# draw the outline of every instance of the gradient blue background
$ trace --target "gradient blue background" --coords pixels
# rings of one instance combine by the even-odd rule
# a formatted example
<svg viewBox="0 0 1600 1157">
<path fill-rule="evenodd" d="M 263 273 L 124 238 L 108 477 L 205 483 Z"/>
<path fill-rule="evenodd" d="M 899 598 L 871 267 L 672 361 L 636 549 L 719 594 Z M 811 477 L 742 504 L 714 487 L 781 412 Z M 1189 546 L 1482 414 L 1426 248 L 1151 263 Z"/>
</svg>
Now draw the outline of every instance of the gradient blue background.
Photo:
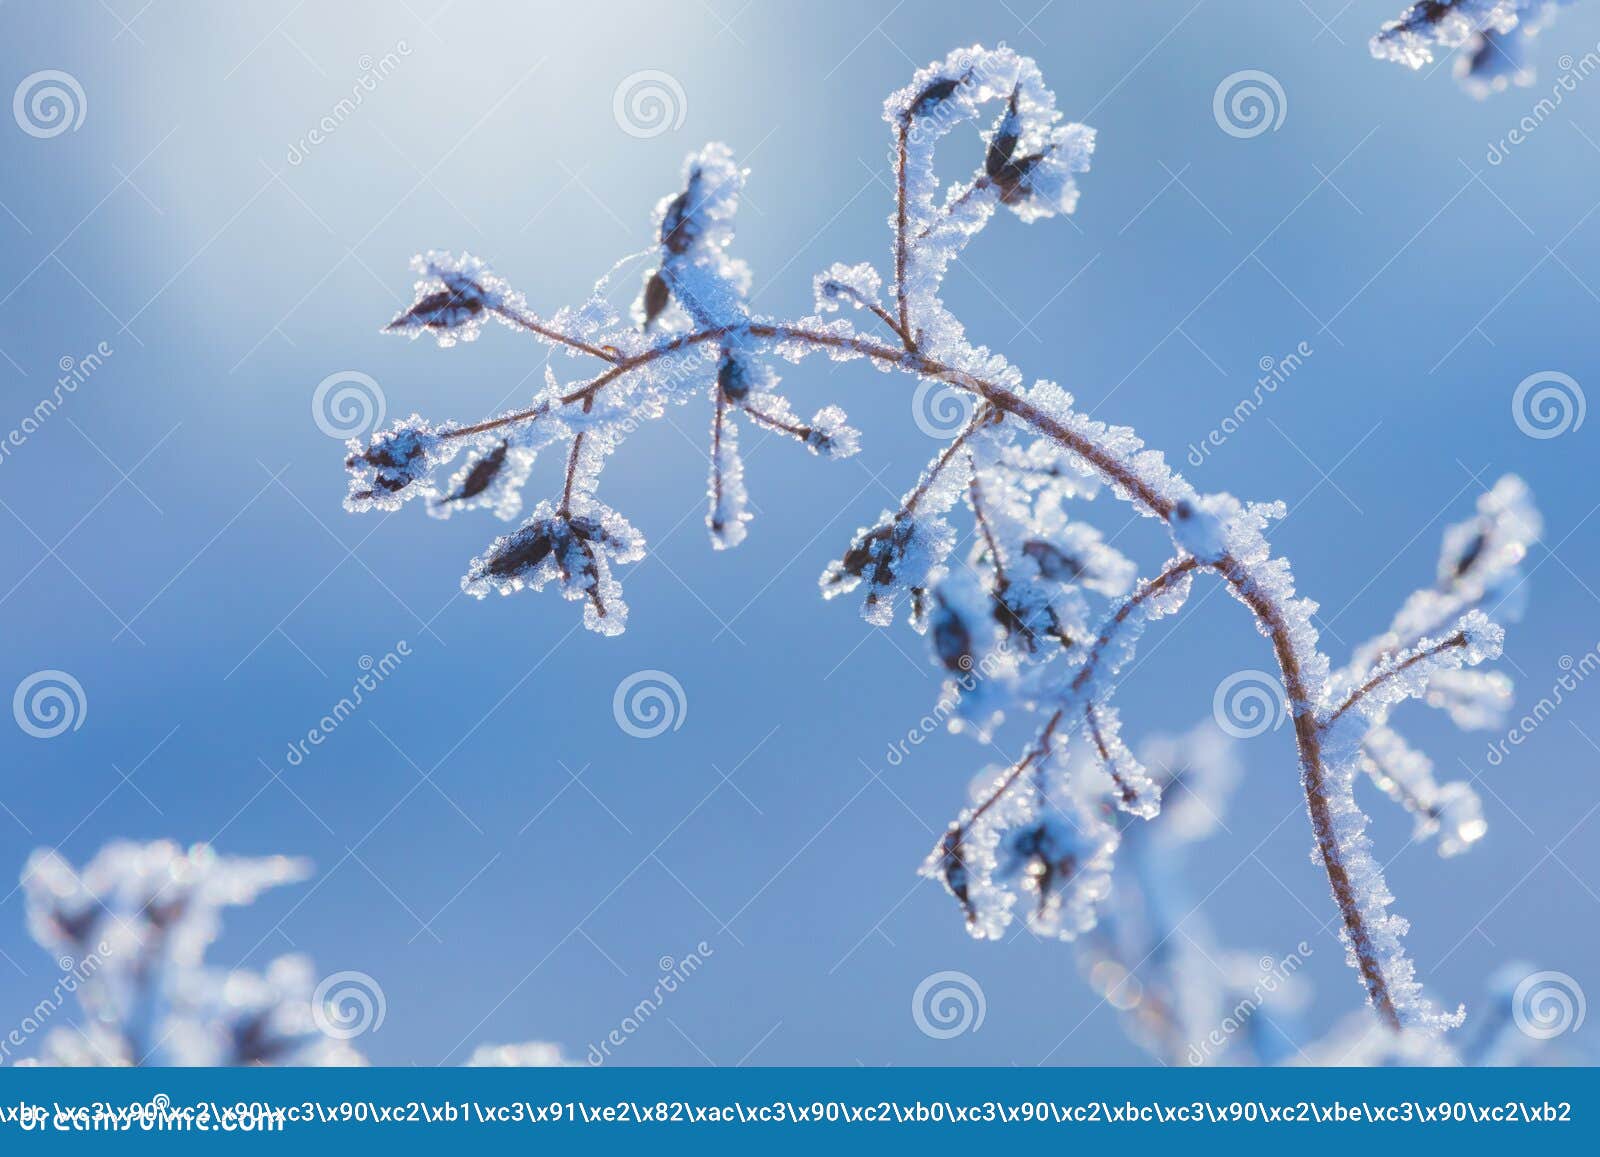
<svg viewBox="0 0 1600 1157">
<path fill-rule="evenodd" d="M 359 1044 L 381 1063 L 459 1063 L 478 1040 L 552 1039 L 579 1058 L 652 990 L 659 958 L 714 948 L 702 972 L 617 1053 L 623 1063 L 1133 1063 L 1144 1059 L 1077 974 L 1072 949 L 1019 933 L 1002 945 L 970 942 L 949 899 L 913 871 L 989 754 L 942 735 L 893 768 L 884 753 L 931 706 L 937 685 L 914 634 L 870 630 L 848 605 L 819 603 L 815 576 L 938 448 L 910 421 L 911 382 L 816 361 L 785 375 L 801 410 L 837 399 L 866 432 L 859 459 L 832 465 L 752 435 L 747 474 L 760 513 L 742 549 L 714 555 L 702 529 L 704 415 L 687 408 L 633 437 L 607 471 L 603 493 L 651 538 L 652 556 L 624 576 L 633 620 L 616 642 L 579 631 L 573 606 L 536 594 L 479 603 L 455 593 L 467 559 L 502 527 L 487 517 L 345 516 L 340 447 L 312 422 L 311 391 L 330 372 L 356 368 L 380 381 L 391 413 L 472 419 L 530 394 L 545 351 L 500 328 L 452 351 L 377 333 L 410 294 L 412 253 L 443 246 L 485 255 L 543 311 L 576 301 L 615 259 L 649 244 L 648 212 L 702 140 L 727 140 L 752 169 L 738 240 L 766 312 L 806 313 L 812 274 L 833 261 L 886 257 L 883 95 L 953 45 L 1002 41 L 1037 57 L 1066 111 L 1101 130 L 1075 221 L 991 226 L 947 284 L 969 332 L 1179 459 L 1251 389 L 1259 359 L 1311 344 L 1307 365 L 1192 477 L 1199 486 L 1290 503 L 1274 544 L 1293 561 L 1336 661 L 1432 574 L 1439 532 L 1501 471 L 1529 479 L 1549 524 L 1532 557 L 1532 607 L 1506 652 L 1526 706 L 1599 639 L 1594 424 L 1545 442 L 1518 433 L 1509 398 L 1528 373 L 1558 369 L 1591 386 L 1600 313 L 1600 82 L 1590 80 L 1499 167 L 1484 157 L 1554 80 L 1556 56 L 1600 41 L 1600 5 L 1578 5 L 1541 40 L 1541 85 L 1477 104 L 1449 80 L 1370 61 L 1364 41 L 1399 0 L 958 6 L 621 5 L 217 5 L 109 3 L 4 6 L 4 91 L 44 67 L 71 71 L 89 99 L 82 129 L 42 141 L 0 123 L 0 429 L 18 424 L 56 379 L 58 360 L 109 342 L 115 355 L 0 471 L 0 689 L 44 667 L 73 672 L 90 702 L 83 728 L 46 742 L 0 726 L 0 871 L 13 878 L 33 846 L 58 843 L 77 861 L 114 836 L 214 841 L 227 852 L 307 855 L 319 875 L 230 916 L 215 961 L 258 965 L 291 948 L 381 982 L 388 1020 Z M 1518 958 L 1598 984 L 1600 687 L 1586 687 L 1504 765 L 1418 706 L 1402 721 L 1447 773 L 1481 772 L 1491 834 L 1471 855 L 1444 864 L 1371 792 L 1376 834 L 1422 974 L 1445 1000 L 1476 1002 L 1491 971 Z M 1312 942 L 1313 1027 L 1325 1027 L 1361 999 L 1332 933 L 1285 730 L 1243 744 L 1248 771 L 1225 835 L 1204 848 L 1193 881 L 1223 942 L 1255 954 Z M 1220 678 L 1271 659 L 1240 607 L 1205 584 L 1121 694 L 1132 738 L 1200 720 Z M 55 980 L 13 893 L 0 902 L 0 1027 L 19 1021 Z M 909 1005 L 918 981 L 941 968 L 970 972 L 988 996 L 982 1030 L 943 1042 L 918 1032 Z M 612 690 L 641 667 L 670 670 L 688 694 L 682 729 L 642 742 L 613 724 Z M 1218 130 L 1211 95 L 1224 75 L 1267 69 L 1288 97 L 1282 128 L 1245 141 Z M 349 689 L 360 659 L 405 639 L 414 653 L 332 740 L 291 768 L 285 750 Z M 613 89 L 642 68 L 674 75 L 688 99 L 682 128 L 640 141 L 613 122 Z M 411 54 L 302 165 L 289 148 L 403 40 Z M 1108 498 L 1094 516 L 1148 567 L 1162 558 L 1160 537 Z"/>
</svg>

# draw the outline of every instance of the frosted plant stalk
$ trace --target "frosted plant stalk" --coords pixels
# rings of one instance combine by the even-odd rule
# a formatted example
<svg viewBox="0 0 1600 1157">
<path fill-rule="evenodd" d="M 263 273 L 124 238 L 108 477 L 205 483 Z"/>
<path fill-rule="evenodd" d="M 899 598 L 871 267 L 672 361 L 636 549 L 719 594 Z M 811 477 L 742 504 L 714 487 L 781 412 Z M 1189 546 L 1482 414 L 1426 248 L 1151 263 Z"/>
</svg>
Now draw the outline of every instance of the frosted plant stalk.
<svg viewBox="0 0 1600 1157">
<path fill-rule="evenodd" d="M 453 345 L 492 320 L 526 333 L 570 360 L 600 363 L 564 381 L 552 368 L 529 405 L 467 425 L 409 418 L 349 448 L 349 510 L 393 509 L 415 497 L 435 506 L 476 500 L 511 518 L 532 455 L 561 446 L 567 462 L 563 491 L 473 562 L 462 588 L 475 595 L 553 584 L 584 607 L 585 625 L 605 635 L 622 631 L 628 613 L 612 568 L 643 556 L 644 538 L 596 495 L 602 469 L 620 430 L 679 405 L 704 404 L 711 433 L 707 526 L 715 548 L 732 547 L 753 531 L 736 431 L 742 421 L 774 431 L 829 459 L 854 454 L 860 440 L 834 405 L 803 421 L 779 392 L 778 366 L 819 354 L 951 388 L 972 398 L 972 416 L 898 503 L 861 531 L 821 578 L 824 596 L 860 595 L 866 620 L 887 627 L 902 609 L 960 690 L 960 724 L 984 737 L 1007 710 L 1037 717 L 1038 737 L 955 821 L 925 867 L 954 894 L 974 935 L 997 937 L 1020 903 L 1037 929 L 1069 940 L 1093 928 L 1108 891 L 1119 836 L 1106 811 L 1146 820 L 1159 812 L 1161 788 L 1124 743 L 1114 694 L 1143 631 L 1180 610 L 1197 576 L 1219 577 L 1269 640 L 1287 693 L 1315 850 L 1338 909 L 1344 942 L 1370 1004 L 1384 1024 L 1433 1032 L 1458 1020 L 1424 1001 L 1353 791 L 1357 773 L 1374 774 L 1366 739 L 1404 696 L 1429 695 L 1468 668 L 1498 653 L 1502 633 L 1490 617 L 1509 605 L 1472 594 L 1511 586 L 1535 521 L 1501 517 L 1462 580 L 1397 618 L 1395 642 L 1360 654 L 1336 677 L 1286 561 L 1272 554 L 1264 529 L 1285 507 L 1199 492 L 1129 428 L 1089 419 L 1053 381 L 1027 381 L 1001 354 L 971 342 L 940 296 L 943 276 L 970 241 L 1003 209 L 1026 223 L 1073 211 L 1095 147 L 1093 130 L 1064 120 L 1035 63 L 1009 50 L 971 46 L 923 68 L 883 105 L 892 140 L 891 270 L 887 279 L 869 264 L 835 264 L 814 279 L 815 313 L 790 321 L 751 310 L 749 268 L 729 253 L 744 174 L 725 145 L 710 144 L 687 160 L 681 189 L 656 206 L 654 259 L 627 318 L 610 305 L 607 278 L 581 306 L 543 318 L 475 257 L 422 256 L 416 300 L 387 328 Z M 1078 517 L 1080 504 L 1104 489 L 1163 526 L 1175 555 L 1160 573 L 1135 583 L 1133 566 Z M 993 109 L 972 177 L 946 187 L 934 173 L 937 146 Z M 1068 749 L 1086 751 L 1108 785 L 1098 800 L 1073 787 Z M 954 561 L 957 514 L 969 514 L 977 531 L 969 558 Z M 437 474 L 460 454 L 467 462 L 447 484 Z M 1392 768 L 1387 781 L 1418 783 Z"/>
</svg>

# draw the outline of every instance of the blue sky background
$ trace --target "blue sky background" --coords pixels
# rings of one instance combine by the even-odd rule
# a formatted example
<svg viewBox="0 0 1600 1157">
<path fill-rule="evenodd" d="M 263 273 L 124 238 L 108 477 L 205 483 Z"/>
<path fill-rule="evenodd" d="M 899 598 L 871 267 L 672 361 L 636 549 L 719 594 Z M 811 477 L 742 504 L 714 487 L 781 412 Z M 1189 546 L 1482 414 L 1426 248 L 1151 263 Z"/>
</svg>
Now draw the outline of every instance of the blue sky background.
<svg viewBox="0 0 1600 1157">
<path fill-rule="evenodd" d="M 614 260 L 649 244 L 648 213 L 700 142 L 726 140 L 752 169 L 737 246 L 755 270 L 758 309 L 806 313 L 813 272 L 887 254 L 884 95 L 952 46 L 1000 40 L 1036 57 L 1068 113 L 1101 131 L 1073 222 L 996 221 L 950 276 L 947 295 L 973 335 L 1179 458 L 1251 391 L 1261 358 L 1314 349 L 1289 384 L 1191 476 L 1199 486 L 1291 504 L 1273 542 L 1294 564 L 1337 662 L 1432 573 L 1439 535 L 1500 472 L 1523 474 L 1547 516 L 1527 616 L 1506 649 L 1525 706 L 1600 639 L 1594 424 L 1543 441 L 1522 435 L 1510 411 L 1516 383 L 1540 370 L 1600 381 L 1600 82 L 1588 80 L 1498 166 L 1486 154 L 1550 88 L 1559 54 L 1596 48 L 1600 5 L 1578 5 L 1541 39 L 1539 85 L 1476 103 L 1449 79 L 1372 62 L 1364 42 L 1399 1 L 996 5 L 688 5 L 206 5 L 109 3 L 5 8 L 4 92 L 40 68 L 70 71 L 87 97 L 82 127 L 45 140 L 0 123 L 0 429 L 12 429 L 54 385 L 60 360 L 109 344 L 106 364 L 0 467 L 0 692 L 44 668 L 71 672 L 89 702 L 82 728 L 46 742 L 0 726 L 0 873 L 13 878 L 32 847 L 58 843 L 77 861 L 114 836 L 213 841 L 226 852 L 304 854 L 319 874 L 229 918 L 216 961 L 260 965 L 283 950 L 374 975 L 388 997 L 387 1021 L 359 1043 L 380 1063 L 459 1063 L 475 1042 L 547 1038 L 580 1057 L 652 990 L 660 960 L 711 945 L 705 968 L 617 1053 L 622 1063 L 1136 1063 L 1144 1058 L 1077 974 L 1072 949 L 1020 933 L 1000 946 L 969 941 L 948 898 L 914 871 L 987 755 L 967 739 L 942 736 L 892 768 L 884 753 L 931 706 L 938 687 L 914 634 L 870 630 L 848 605 L 819 602 L 815 576 L 938 448 L 911 421 L 911 382 L 817 361 L 785 375 L 800 409 L 839 400 L 866 433 L 859 458 L 829 465 L 782 443 L 746 439 L 757 519 L 743 548 L 714 555 L 703 532 L 705 416 L 688 408 L 632 437 L 607 472 L 603 492 L 651 539 L 652 556 L 624 576 L 634 616 L 620 641 L 583 633 L 573 607 L 547 595 L 477 602 L 456 593 L 467 559 L 502 528 L 489 517 L 346 516 L 341 447 L 312 421 L 311 392 L 327 374 L 354 368 L 380 382 L 390 413 L 473 419 L 530 394 L 544 351 L 501 328 L 452 351 L 377 333 L 411 294 L 410 256 L 432 246 L 483 254 L 543 312 L 576 301 Z M 1509 760 L 1487 767 L 1484 741 L 1409 707 L 1404 729 L 1452 774 L 1480 773 L 1491 834 L 1470 855 L 1444 864 L 1370 791 L 1376 834 L 1421 972 L 1444 1000 L 1478 1002 L 1487 975 L 1514 958 L 1600 984 L 1599 687 L 1584 687 Z M 1248 770 L 1225 835 L 1204 847 L 1192 880 L 1221 939 L 1245 951 L 1281 954 L 1307 939 L 1320 1028 L 1361 999 L 1330 928 L 1286 729 L 1242 744 Z M 1195 600 L 1122 692 L 1131 738 L 1204 718 L 1220 679 L 1272 660 L 1239 606 L 1215 595 Z M 11 893 L 0 902 L 0 1026 L 17 1022 L 56 978 Z M 908 1008 L 918 982 L 943 968 L 969 972 L 988 998 L 983 1028 L 947 1041 L 924 1036 Z M 670 671 L 688 699 L 682 728 L 646 742 L 615 726 L 613 689 L 645 667 Z M 1219 130 L 1211 99 L 1224 75 L 1270 71 L 1288 103 L 1281 127 L 1248 140 Z M 669 72 L 685 94 L 682 127 L 638 140 L 613 120 L 613 91 L 640 69 Z M 347 724 L 295 768 L 285 751 L 401 639 L 413 653 Z M 289 153 L 380 58 L 406 47 L 397 69 L 297 165 Z M 1162 559 L 1160 536 L 1108 499 L 1092 516 L 1146 567 Z"/>
</svg>

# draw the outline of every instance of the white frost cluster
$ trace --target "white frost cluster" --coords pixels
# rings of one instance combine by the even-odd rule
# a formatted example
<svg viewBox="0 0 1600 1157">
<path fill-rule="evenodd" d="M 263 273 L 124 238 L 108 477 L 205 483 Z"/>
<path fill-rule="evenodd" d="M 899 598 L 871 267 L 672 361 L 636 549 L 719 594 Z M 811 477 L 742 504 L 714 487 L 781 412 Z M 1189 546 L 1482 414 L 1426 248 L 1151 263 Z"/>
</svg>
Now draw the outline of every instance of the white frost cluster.
<svg viewBox="0 0 1600 1157">
<path fill-rule="evenodd" d="M 604 635 L 619 635 L 626 627 L 628 610 L 612 568 L 644 558 L 644 538 L 624 517 L 593 496 L 605 456 L 615 447 L 608 435 L 590 432 L 574 446 L 561 503 L 540 502 L 529 521 L 512 534 L 499 537 L 471 563 L 461 585 L 464 592 L 483 599 L 493 590 L 505 596 L 528 587 L 539 590 L 553 581 L 567 600 L 584 602 L 584 626 Z"/>
<path fill-rule="evenodd" d="M 1418 837 L 1435 837 L 1440 855 L 1451 856 L 1469 848 L 1487 833 L 1481 803 L 1474 787 L 1463 781 L 1436 783 L 1432 761 L 1411 747 L 1387 720 L 1388 712 L 1401 698 L 1412 697 L 1447 714 L 1456 726 L 1469 730 L 1499 727 L 1512 701 L 1511 679 L 1500 671 L 1469 668 L 1498 655 L 1504 624 L 1519 618 L 1525 599 L 1524 559 L 1530 546 L 1542 532 L 1542 521 L 1522 480 L 1508 474 L 1479 498 L 1475 516 L 1446 529 L 1434 585 L 1414 593 L 1404 602 L 1388 630 L 1357 648 L 1350 663 L 1331 677 L 1322 707 L 1329 713 L 1375 678 L 1385 684 L 1353 713 L 1366 721 L 1344 745 L 1358 744 L 1352 757 L 1377 786 L 1414 816 Z M 1465 645 L 1429 658 L 1426 652 L 1459 630 Z M 1410 655 L 1426 657 L 1396 672 Z"/>
<path fill-rule="evenodd" d="M 302 880 L 310 873 L 306 862 L 281 856 L 250 858 L 221 856 L 205 843 L 186 847 L 164 839 L 148 843 L 112 842 L 79 869 L 52 848 L 31 855 L 21 877 L 29 931 L 61 968 L 55 992 L 75 996 L 83 1013 L 77 1024 L 53 1022 L 38 1054 L 18 1064 L 79 1067 L 170 1066 L 347 1066 L 367 1063 L 350 1041 L 335 991 L 320 996 L 320 977 L 305 955 L 278 956 L 261 972 L 211 967 L 204 957 L 218 935 L 222 908 L 248 905 L 269 888 Z M 564 1064 L 557 1045 L 532 1043 L 479 1047 L 469 1064 L 533 1067 Z"/>
<path fill-rule="evenodd" d="M 1512 85 L 1529 85 L 1536 75 L 1526 61 L 1529 40 L 1550 23 L 1557 8 L 1571 0 L 1419 0 L 1383 26 L 1370 42 L 1371 54 L 1378 59 L 1396 62 L 1416 70 L 1434 62 L 1436 51 L 1461 50 L 1454 67 L 1455 76 L 1470 93 L 1481 98 Z"/>
<path fill-rule="evenodd" d="M 69 1065 L 351 1064 L 362 1060 L 346 1043 L 319 1031 L 312 1016 L 310 966 L 300 957 L 280 957 L 263 974 L 209 968 L 203 957 L 218 933 L 221 908 L 249 904 L 268 888 L 305 878 L 306 864 L 284 857 L 248 858 L 221 857 L 205 844 L 182 848 L 168 840 L 145 844 L 112 842 L 79 871 L 52 849 L 34 853 L 21 876 L 30 930 L 40 945 L 63 961 L 63 987 L 75 992 L 86 1018 L 82 1025 L 52 1028 L 35 1063 Z"/>
<path fill-rule="evenodd" d="M 1305 996 L 1303 983 L 1294 975 L 1301 962 L 1297 949 L 1282 958 L 1224 951 L 1206 921 L 1191 882 L 1193 846 L 1222 832 L 1230 798 L 1241 772 L 1232 741 L 1209 720 L 1181 735 L 1155 737 L 1141 745 L 1140 757 L 1157 781 L 1164 800 L 1160 815 L 1148 821 L 1125 814 L 1119 818 L 1121 864 L 1100 926 L 1077 943 L 1081 971 L 1105 1000 L 1120 1012 L 1130 1035 L 1167 1065 L 1280 1064 L 1295 1055 L 1303 1032 L 1296 1016 Z M 1086 765 L 1077 773 L 1091 782 L 1097 769 Z"/>
</svg>

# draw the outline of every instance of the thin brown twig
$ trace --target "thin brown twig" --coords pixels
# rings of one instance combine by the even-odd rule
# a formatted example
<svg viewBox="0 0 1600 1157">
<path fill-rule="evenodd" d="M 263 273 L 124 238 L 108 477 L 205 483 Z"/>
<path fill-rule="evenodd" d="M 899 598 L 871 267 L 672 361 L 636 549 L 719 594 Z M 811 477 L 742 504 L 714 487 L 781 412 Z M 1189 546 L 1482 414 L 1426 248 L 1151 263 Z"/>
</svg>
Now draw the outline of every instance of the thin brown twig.
<svg viewBox="0 0 1600 1157">
<path fill-rule="evenodd" d="M 1464 631 L 1458 631 L 1450 636 L 1421 651 L 1416 652 L 1394 666 L 1380 669 L 1361 686 L 1351 692 L 1344 701 L 1327 719 L 1322 725 L 1323 729 L 1327 729 L 1357 703 L 1386 682 L 1396 677 L 1417 663 L 1452 649 L 1463 648 L 1468 644 Z"/>
<path fill-rule="evenodd" d="M 585 432 L 580 432 L 575 435 L 571 444 L 567 463 L 560 512 L 563 516 L 570 513 L 571 503 L 580 451 L 585 437 Z"/>
<path fill-rule="evenodd" d="M 912 116 L 908 113 L 902 119 L 898 129 L 896 168 L 896 222 L 895 237 L 896 291 L 899 319 L 898 330 L 907 351 L 915 351 L 916 347 L 910 323 L 907 286 L 908 250 L 907 226 L 908 208 L 907 170 L 908 162 L 908 140 Z"/>
<path fill-rule="evenodd" d="M 808 426 L 791 424 L 765 412 L 746 401 L 740 404 L 740 409 L 757 424 L 772 430 L 788 434 L 802 440 L 808 438 L 812 431 Z"/>
<path fill-rule="evenodd" d="M 1009 586 L 1009 580 L 1005 572 L 1004 559 L 993 531 L 983 507 L 982 490 L 975 458 L 969 453 L 968 457 L 972 472 L 969 482 L 969 493 L 974 514 L 974 520 L 985 542 L 987 550 L 993 562 L 996 577 L 995 594 L 997 598 L 1003 595 Z"/>
<path fill-rule="evenodd" d="M 492 307 L 495 313 L 516 325 L 553 341 L 614 364 L 622 360 L 619 354 L 596 346 L 551 328 L 532 316 L 519 313 L 504 306 Z"/>
<path fill-rule="evenodd" d="M 836 292 L 843 294 L 878 317 L 889 329 L 904 341 L 907 335 L 895 318 L 885 308 L 861 294 L 855 287 L 844 283 L 833 281 Z"/>
</svg>

